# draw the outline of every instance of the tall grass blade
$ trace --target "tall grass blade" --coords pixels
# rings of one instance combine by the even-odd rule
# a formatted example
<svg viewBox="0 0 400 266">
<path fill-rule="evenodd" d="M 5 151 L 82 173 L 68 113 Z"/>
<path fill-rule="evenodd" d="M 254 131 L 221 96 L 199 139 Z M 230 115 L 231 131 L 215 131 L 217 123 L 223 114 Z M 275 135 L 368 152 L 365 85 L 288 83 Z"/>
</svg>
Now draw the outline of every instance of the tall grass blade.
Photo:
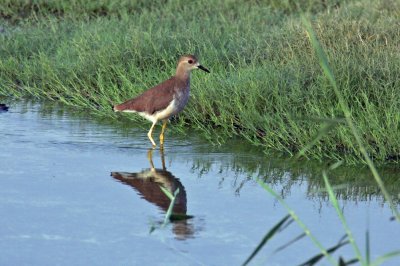
<svg viewBox="0 0 400 266">
<path fill-rule="evenodd" d="M 400 250 L 398 250 L 396 251 L 390 252 L 383 255 L 379 257 L 373 262 L 372 262 L 371 266 L 376 266 L 381 265 L 386 261 L 394 257 L 400 256 Z"/>
<path fill-rule="evenodd" d="M 360 151 L 368 165 L 373 175 L 385 198 L 394 213 L 399 223 L 400 221 L 400 214 L 397 208 L 394 204 L 389 193 L 388 193 L 380 176 L 364 145 L 361 137 L 356 126 L 353 121 L 351 114 L 350 109 L 348 105 L 337 86 L 336 80 L 327 58 L 326 54 L 315 34 L 310 21 L 306 18 L 304 14 L 301 14 L 301 18 L 304 25 L 306 29 L 311 43 L 319 59 L 320 65 L 334 90 L 335 93 L 344 114 L 346 122 L 352 133 L 355 139 Z"/>
<path fill-rule="evenodd" d="M 332 265 L 336 265 L 335 261 L 333 259 L 330 255 L 329 253 L 311 232 L 309 228 L 304 224 L 296 214 L 293 209 L 291 209 L 289 205 L 284 201 L 280 195 L 279 195 L 272 189 L 262 180 L 261 179 L 257 179 L 257 181 L 260 185 L 263 188 L 279 201 L 282 206 L 287 210 L 289 214 L 293 219 L 300 227 L 304 232 L 311 240 L 321 251 L 321 255 L 322 253 L 324 257 L 325 255 L 329 261 L 330 261 Z"/>
<path fill-rule="evenodd" d="M 347 223 L 341 210 L 339 204 L 331 186 L 328 179 L 326 171 L 323 171 L 323 177 L 327 191 L 328 191 L 330 201 L 331 201 L 343 225 L 346 232 L 348 238 L 354 250 L 358 260 L 360 261 L 362 265 L 367 265 L 363 258 L 359 249 L 356 242 L 355 241 L 351 231 L 347 224 Z"/>
<path fill-rule="evenodd" d="M 315 256 L 303 263 L 298 266 L 312 266 L 317 264 L 317 263 L 326 255 L 321 253 Z M 330 254 L 336 251 L 336 250 L 349 243 L 349 241 L 348 240 L 344 241 L 343 242 L 343 238 L 342 238 L 337 245 L 334 246 L 326 250 Z"/>
<path fill-rule="evenodd" d="M 247 265 L 256 255 L 262 248 L 274 235 L 278 233 L 283 226 L 285 226 L 285 223 L 290 219 L 290 215 L 286 215 L 285 217 L 278 222 L 275 226 L 270 229 L 252 253 L 246 260 L 242 265 Z"/>
<path fill-rule="evenodd" d="M 179 188 L 176 189 L 173 196 L 167 189 L 163 188 L 165 187 L 160 186 L 161 190 L 171 199 L 171 201 L 169 205 L 168 209 L 165 215 L 164 221 L 162 225 L 162 227 L 166 226 L 168 223 L 172 214 L 173 208 L 175 204 L 176 196 L 177 196 L 179 192 Z"/>
<path fill-rule="evenodd" d="M 293 244 L 298 241 L 305 237 L 306 235 L 307 234 L 303 233 L 301 234 L 288 242 L 285 244 L 281 246 L 276 249 L 275 249 L 273 253 L 277 253 L 282 250 Z"/>
<path fill-rule="evenodd" d="M 172 201 L 174 199 L 174 195 L 168 190 L 166 189 L 162 186 L 160 186 L 160 188 L 167 197 Z"/>
<path fill-rule="evenodd" d="M 352 259 L 346 262 L 341 256 L 339 259 L 339 266 L 346 266 L 351 265 L 355 263 L 359 262 L 358 259 Z"/>
</svg>

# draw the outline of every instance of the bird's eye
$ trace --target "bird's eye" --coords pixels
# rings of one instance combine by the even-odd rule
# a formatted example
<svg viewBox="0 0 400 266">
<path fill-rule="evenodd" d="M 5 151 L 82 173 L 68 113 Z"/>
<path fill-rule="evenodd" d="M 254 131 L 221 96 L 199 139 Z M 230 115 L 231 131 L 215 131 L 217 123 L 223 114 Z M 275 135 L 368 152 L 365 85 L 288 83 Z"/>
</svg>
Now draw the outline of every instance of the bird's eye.
<svg viewBox="0 0 400 266">
<path fill-rule="evenodd" d="M 189 59 L 191 60 L 188 60 L 189 65 L 190 64 L 193 64 L 193 60 Z"/>
</svg>

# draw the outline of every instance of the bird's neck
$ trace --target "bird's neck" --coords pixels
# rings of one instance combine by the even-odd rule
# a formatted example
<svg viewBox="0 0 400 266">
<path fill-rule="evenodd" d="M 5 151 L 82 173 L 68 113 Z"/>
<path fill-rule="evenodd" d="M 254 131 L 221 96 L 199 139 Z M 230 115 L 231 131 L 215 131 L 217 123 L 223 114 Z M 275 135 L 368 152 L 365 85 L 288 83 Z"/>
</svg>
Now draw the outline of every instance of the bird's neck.
<svg viewBox="0 0 400 266">
<path fill-rule="evenodd" d="M 189 71 L 186 69 L 178 66 L 176 70 L 176 74 L 175 77 L 179 80 L 185 83 L 189 83 L 190 79 L 190 71 Z"/>
</svg>

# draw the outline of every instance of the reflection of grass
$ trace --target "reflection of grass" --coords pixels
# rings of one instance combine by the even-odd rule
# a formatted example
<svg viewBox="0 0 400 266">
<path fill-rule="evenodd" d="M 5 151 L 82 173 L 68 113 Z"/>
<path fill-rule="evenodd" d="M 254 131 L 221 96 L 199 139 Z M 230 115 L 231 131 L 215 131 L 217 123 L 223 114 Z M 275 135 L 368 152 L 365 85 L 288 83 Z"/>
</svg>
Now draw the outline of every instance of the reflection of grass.
<svg viewBox="0 0 400 266">
<path fill-rule="evenodd" d="M 208 154 L 210 149 L 204 151 L 199 149 L 195 152 L 199 154 L 205 153 L 209 155 L 205 156 L 197 156 L 194 160 L 191 159 L 187 162 L 191 167 L 194 172 L 198 173 L 199 177 L 211 171 L 220 173 L 221 178 L 227 175 L 234 176 L 234 180 L 229 179 L 229 183 L 238 193 L 245 182 L 251 182 L 251 177 L 255 176 L 261 179 L 272 188 L 279 191 L 279 193 L 284 199 L 293 187 L 297 187 L 301 184 L 307 184 L 307 197 L 322 201 L 328 200 L 328 195 L 326 191 L 324 182 L 321 176 L 321 170 L 327 167 L 323 164 L 312 162 L 305 163 L 296 161 L 288 161 L 284 159 L 268 158 L 268 162 L 262 154 L 259 154 L 259 160 L 255 159 L 257 152 L 252 150 L 237 150 L 235 154 L 229 155 L 223 157 L 219 156 L 214 157 Z M 370 171 L 365 167 L 357 167 L 341 166 L 330 173 L 331 184 L 335 187 L 335 197 L 345 200 L 364 201 L 375 200 L 385 202 L 384 198 Z M 400 184 L 398 168 L 392 167 L 385 167 L 379 169 L 382 174 L 383 181 L 387 190 L 396 204 L 400 203 L 399 190 Z M 254 153 L 251 160 L 246 159 L 246 152 Z M 234 148 L 229 147 L 225 152 L 230 153 Z M 227 181 L 222 179 L 222 184 Z"/>
<path fill-rule="evenodd" d="M 267 150 L 277 150 L 295 154 L 308 143 L 315 144 L 303 151 L 307 157 L 345 159 L 349 162 L 365 161 L 351 136 L 351 128 L 340 122 L 334 127 L 327 126 L 334 118 L 341 122 L 343 114 L 331 85 L 318 66 L 318 58 L 311 53 L 311 47 L 301 23 L 295 1 L 197 1 L 189 5 L 181 1 L 169 1 L 162 4 L 156 1 L 116 1 L 112 0 L 90 1 L 21 1 L 6 0 L 0 7 L 0 15 L 5 23 L 0 38 L 0 94 L 18 97 L 30 96 L 55 100 L 104 116 L 113 116 L 110 105 L 131 97 L 171 75 L 174 71 L 177 56 L 183 53 L 199 52 L 202 63 L 212 70 L 212 75 L 194 73 L 191 103 L 178 120 L 178 130 L 188 125 L 198 129 L 207 137 L 217 142 L 225 142 L 228 136 L 237 135 Z M 399 71 L 398 36 L 396 21 L 399 4 L 395 1 L 384 0 L 372 1 L 336 1 L 301 0 L 302 6 L 309 6 L 314 15 L 316 32 L 327 51 L 327 55 L 337 76 L 336 81 L 352 113 L 353 120 L 364 139 L 364 146 L 369 155 L 377 161 L 399 160 L 400 132 L 394 129 L 399 123 L 399 82 L 396 78 Z M 321 130 L 326 130 L 326 134 L 316 138 Z M 132 119 L 140 119 L 135 116 L 128 116 Z"/>
</svg>

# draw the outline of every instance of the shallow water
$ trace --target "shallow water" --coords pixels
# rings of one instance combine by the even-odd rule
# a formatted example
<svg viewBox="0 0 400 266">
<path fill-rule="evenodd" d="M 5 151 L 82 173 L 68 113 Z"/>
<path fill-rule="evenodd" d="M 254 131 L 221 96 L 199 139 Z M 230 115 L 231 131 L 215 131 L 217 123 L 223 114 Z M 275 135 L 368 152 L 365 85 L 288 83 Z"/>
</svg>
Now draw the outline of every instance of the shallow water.
<svg viewBox="0 0 400 266">
<path fill-rule="evenodd" d="M 268 185 L 280 194 L 326 249 L 335 245 L 345 233 L 342 225 L 323 188 L 322 166 L 305 162 L 295 164 L 283 159 L 269 158 L 240 141 L 232 139 L 223 146 L 214 146 L 198 137 L 196 131 L 184 135 L 167 131 L 165 152 L 155 149 L 149 157 L 149 142 L 146 135 L 147 129 L 124 124 L 127 120 L 120 117 L 119 122 L 97 121 L 54 106 L 21 103 L 11 105 L 9 112 L 0 113 L 0 234 L 1 265 L 240 265 L 252 252 L 267 232 L 288 213 L 283 206 L 254 180 L 258 177 L 265 179 Z M 399 223 L 390 219 L 393 215 L 367 170 L 341 167 L 330 174 L 332 184 L 341 186 L 336 192 L 350 228 L 363 254 L 365 250 L 365 232 L 369 231 L 371 242 L 371 259 L 400 248 L 400 236 Z M 295 222 L 269 241 L 252 261 L 252 265 L 299 265 L 320 252 L 309 238 L 304 238 L 279 252 L 274 251 L 303 232 Z M 192 216 L 192 218 L 162 225 L 169 202 L 159 187 L 159 183 L 173 191 L 180 190 L 174 212 Z M 399 202 L 400 187 L 397 169 L 384 169 L 383 174 L 390 194 Z M 335 260 L 340 256 L 348 260 L 354 258 L 354 251 L 349 244 L 334 253 Z M 400 265 L 400 259 L 396 257 L 383 265 Z"/>
</svg>

